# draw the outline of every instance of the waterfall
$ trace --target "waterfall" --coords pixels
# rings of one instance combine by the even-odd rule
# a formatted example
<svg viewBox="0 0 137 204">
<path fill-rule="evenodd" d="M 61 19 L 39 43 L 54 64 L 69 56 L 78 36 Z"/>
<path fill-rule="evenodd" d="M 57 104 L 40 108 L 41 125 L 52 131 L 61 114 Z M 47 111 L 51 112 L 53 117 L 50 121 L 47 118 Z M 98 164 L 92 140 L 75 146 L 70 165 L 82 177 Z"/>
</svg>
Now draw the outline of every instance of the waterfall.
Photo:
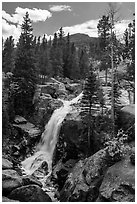
<svg viewBox="0 0 137 204">
<path fill-rule="evenodd" d="M 48 170 L 49 174 L 51 173 L 52 169 L 52 159 L 55 147 L 57 142 L 58 136 L 60 129 L 62 123 L 67 114 L 71 111 L 72 105 L 78 102 L 82 97 L 83 93 L 80 94 L 80 95 L 70 101 L 61 101 L 63 102 L 63 106 L 58 109 L 55 110 L 52 115 L 49 121 L 45 127 L 45 129 L 41 136 L 41 139 L 39 143 L 36 148 L 36 152 L 33 155 L 22 162 L 22 166 L 26 174 L 30 175 L 34 173 L 42 164 L 45 160 L 47 162 L 48 166 Z"/>
</svg>

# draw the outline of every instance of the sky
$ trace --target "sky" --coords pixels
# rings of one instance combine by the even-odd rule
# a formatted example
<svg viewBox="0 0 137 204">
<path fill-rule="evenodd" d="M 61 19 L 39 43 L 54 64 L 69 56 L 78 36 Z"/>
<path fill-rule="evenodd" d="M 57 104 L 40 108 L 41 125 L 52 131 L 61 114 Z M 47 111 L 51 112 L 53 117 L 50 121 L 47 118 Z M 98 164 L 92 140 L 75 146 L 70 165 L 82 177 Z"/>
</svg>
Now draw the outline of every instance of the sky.
<svg viewBox="0 0 137 204">
<path fill-rule="evenodd" d="M 24 14 L 28 11 L 30 18 L 32 22 L 34 36 L 41 36 L 46 35 L 47 39 L 60 29 L 58 28 L 62 27 L 66 36 L 69 31 L 70 34 L 81 33 L 87 34 L 91 37 L 98 37 L 97 26 L 99 20 L 103 15 L 107 14 L 108 8 L 108 2 L 61 2 L 52 2 L 54 1 L 46 2 L 37 2 L 2 2 L 2 34 L 4 39 L 11 35 L 13 36 L 16 41 L 19 37 L 21 32 L 20 24 L 21 26 L 23 19 Z M 117 16 L 118 16 L 117 21 L 115 27 L 117 36 L 121 37 L 130 22 L 134 19 L 133 14 L 135 11 L 135 2 L 117 2 L 116 5 L 118 9 Z"/>
</svg>

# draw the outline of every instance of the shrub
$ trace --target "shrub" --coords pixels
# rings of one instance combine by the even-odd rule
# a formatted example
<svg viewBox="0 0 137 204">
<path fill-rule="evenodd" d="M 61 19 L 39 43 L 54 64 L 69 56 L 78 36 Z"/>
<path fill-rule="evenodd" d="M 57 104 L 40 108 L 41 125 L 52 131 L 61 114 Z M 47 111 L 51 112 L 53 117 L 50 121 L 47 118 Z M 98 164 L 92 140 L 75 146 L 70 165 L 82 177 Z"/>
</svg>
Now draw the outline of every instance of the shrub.
<svg viewBox="0 0 137 204">
<path fill-rule="evenodd" d="M 124 133 L 125 132 L 121 129 L 120 129 L 117 134 L 113 139 L 109 140 L 106 142 L 105 143 L 106 151 L 110 160 L 112 163 L 115 162 L 119 161 L 125 154 L 128 148 L 129 147 L 125 145 L 128 139 L 128 135 Z"/>
</svg>

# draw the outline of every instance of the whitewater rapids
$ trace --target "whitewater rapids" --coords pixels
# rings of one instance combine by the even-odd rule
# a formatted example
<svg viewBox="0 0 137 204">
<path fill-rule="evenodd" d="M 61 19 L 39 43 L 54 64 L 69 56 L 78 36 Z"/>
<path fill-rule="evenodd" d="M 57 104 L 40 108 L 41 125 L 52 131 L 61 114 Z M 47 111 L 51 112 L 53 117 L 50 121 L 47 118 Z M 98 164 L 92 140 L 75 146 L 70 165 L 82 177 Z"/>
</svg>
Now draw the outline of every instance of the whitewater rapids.
<svg viewBox="0 0 137 204">
<path fill-rule="evenodd" d="M 70 101 L 63 101 L 62 99 L 63 105 L 63 106 L 58 109 L 55 110 L 52 115 L 49 121 L 45 127 L 45 129 L 41 136 L 41 139 L 36 149 L 36 151 L 33 155 L 22 162 L 22 167 L 25 172 L 25 174 L 30 175 L 31 175 L 41 166 L 44 161 L 46 161 L 48 165 L 48 170 L 49 174 L 48 175 L 52 172 L 52 162 L 54 150 L 58 139 L 58 137 L 62 123 L 67 114 L 71 111 L 72 105 L 78 103 L 78 101 L 82 98 L 83 94 L 84 93 L 80 93 L 78 96 Z"/>
</svg>

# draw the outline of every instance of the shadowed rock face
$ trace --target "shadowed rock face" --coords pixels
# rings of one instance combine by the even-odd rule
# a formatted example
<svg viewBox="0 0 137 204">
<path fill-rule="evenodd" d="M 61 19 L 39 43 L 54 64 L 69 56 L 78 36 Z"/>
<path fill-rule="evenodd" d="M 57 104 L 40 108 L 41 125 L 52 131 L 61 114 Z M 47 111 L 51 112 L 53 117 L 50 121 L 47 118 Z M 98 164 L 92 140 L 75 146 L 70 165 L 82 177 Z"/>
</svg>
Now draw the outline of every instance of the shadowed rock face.
<svg viewBox="0 0 137 204">
<path fill-rule="evenodd" d="M 132 105 L 128 105 L 124 107 L 119 111 L 118 118 L 118 124 L 119 128 L 121 128 L 126 131 L 127 131 L 128 135 L 128 138 L 129 142 L 132 141 L 134 141 L 135 137 L 135 104 L 130 104 Z"/>
<path fill-rule="evenodd" d="M 105 150 L 100 150 L 95 154 L 87 159 L 81 160 L 75 165 L 70 174 L 69 174 L 65 184 L 60 194 L 60 198 L 62 202 L 73 202 L 80 201 L 85 202 L 87 201 L 94 202 L 98 195 L 98 189 L 100 185 L 103 178 L 103 175 L 106 170 L 107 166 L 107 158 Z"/>
<path fill-rule="evenodd" d="M 35 185 L 26 185 L 28 186 L 24 186 L 17 188 L 10 193 L 9 198 L 18 200 L 22 202 L 51 202 L 51 199 L 39 186 Z"/>
<path fill-rule="evenodd" d="M 20 187 L 22 184 L 22 179 L 15 170 L 9 169 L 5 169 L 7 170 L 3 170 L 2 173 L 2 187 L 3 195 L 6 195 L 16 188 Z"/>
<path fill-rule="evenodd" d="M 18 130 L 22 132 L 22 134 L 27 135 L 25 136 L 29 136 L 29 138 L 32 138 L 37 137 L 41 135 L 41 133 L 40 129 L 39 129 L 33 124 L 28 122 L 25 124 L 13 124 L 13 128 L 14 127 Z"/>
<path fill-rule="evenodd" d="M 116 163 L 110 167 L 110 159 L 107 154 L 105 149 L 100 150 L 93 155 L 87 158 L 76 163 L 68 175 L 65 184 L 60 193 L 60 201 L 63 202 L 135 202 L 135 165 L 134 161 L 132 161 L 131 157 L 134 152 L 134 143 L 131 143 L 128 147 L 127 152 L 125 152 L 125 155 L 122 160 Z"/>
<path fill-rule="evenodd" d="M 135 104 L 130 104 L 132 105 L 128 105 L 122 108 L 121 111 L 127 113 L 131 114 L 131 115 L 135 116 Z"/>
<path fill-rule="evenodd" d="M 122 128 L 126 129 L 125 130 L 127 129 L 135 123 L 135 106 L 133 103 L 132 105 L 128 105 L 122 108 L 119 113 L 119 121 L 121 124 Z"/>
<path fill-rule="evenodd" d="M 3 163 L 2 176 L 2 201 L 5 202 L 10 202 L 29 201 L 33 201 L 34 198 L 34 201 L 51 201 L 51 200 L 48 195 L 43 192 L 42 187 L 42 183 L 39 181 L 38 181 L 36 177 L 32 176 L 23 176 L 21 172 L 18 172 L 19 169 L 13 170 L 15 169 L 11 169 L 11 167 L 14 168 L 14 167 L 11 161 L 7 160 L 9 159 L 2 158 Z M 26 195 L 27 197 L 27 198 L 25 197 Z"/>
<path fill-rule="evenodd" d="M 105 201 L 114 202 L 134 202 L 135 200 L 135 166 L 131 164 L 129 157 L 122 161 L 121 161 L 110 167 L 104 177 L 103 181 L 99 190 L 99 197 L 98 201 L 105 202 Z"/>
</svg>

